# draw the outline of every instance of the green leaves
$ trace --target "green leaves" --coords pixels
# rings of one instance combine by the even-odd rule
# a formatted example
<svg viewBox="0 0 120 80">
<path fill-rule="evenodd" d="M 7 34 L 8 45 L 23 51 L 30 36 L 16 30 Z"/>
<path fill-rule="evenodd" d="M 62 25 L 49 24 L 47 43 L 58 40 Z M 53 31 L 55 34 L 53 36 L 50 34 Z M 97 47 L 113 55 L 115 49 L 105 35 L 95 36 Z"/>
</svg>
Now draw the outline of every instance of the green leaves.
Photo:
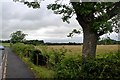
<svg viewBox="0 0 120 80">
<path fill-rule="evenodd" d="M 10 39 L 12 43 L 21 42 L 23 42 L 25 40 L 25 36 L 28 34 L 25 34 L 21 31 L 17 31 L 15 32 L 14 32 L 10 35 L 11 39 Z"/>
<path fill-rule="evenodd" d="M 36 8 L 40 8 L 40 4 L 37 2 L 27 2 L 29 1 L 23 3 L 25 4 L 29 7 Z"/>
<path fill-rule="evenodd" d="M 70 57 L 72 58 L 67 58 L 63 59 L 60 63 L 56 65 L 56 69 L 55 70 L 57 73 L 56 77 L 57 75 L 57 79 L 64 79 L 62 80 L 67 79 L 74 79 L 79 78 L 79 74 L 80 76 L 79 72 L 81 71 L 81 64 L 82 66 L 80 59 L 81 58 L 76 57 L 78 58 L 74 58 Z"/>
<path fill-rule="evenodd" d="M 80 58 L 76 57 L 77 58 L 66 58 L 62 60 L 59 64 L 57 64 L 56 70 L 57 74 L 57 78 L 62 79 L 60 78 L 65 79 L 67 78 L 72 79 L 80 79 L 85 80 L 83 79 L 87 80 L 86 79 L 92 80 L 105 79 L 111 78 L 109 79 L 115 79 L 119 78 L 120 70 L 120 54 L 118 53 L 113 53 L 109 54 L 104 57 L 95 59 L 96 60 L 92 60 L 90 59 L 85 62 L 87 63 L 81 64 L 82 63 Z"/>
<path fill-rule="evenodd" d="M 73 37 L 74 34 L 78 34 L 82 33 L 82 30 L 73 29 L 73 31 L 66 36 L 69 37 Z"/>
<path fill-rule="evenodd" d="M 113 28 L 116 26 L 112 26 L 112 25 L 114 21 L 115 20 L 111 20 L 111 16 L 108 12 L 112 9 L 114 8 L 114 3 L 107 2 L 107 3 L 98 2 L 92 3 L 86 2 L 88 3 L 82 2 L 84 3 L 74 3 L 76 2 L 72 3 L 73 7 L 78 18 L 82 18 L 80 19 L 84 21 L 82 22 L 83 21 L 79 21 L 80 24 L 84 24 L 83 23 L 90 27 L 91 27 L 92 31 L 98 34 L 98 36 L 100 36 L 104 34 L 109 32 L 113 32 Z M 118 11 L 117 9 L 118 12 L 110 12 L 113 13 L 119 14 L 119 9 Z M 88 22 L 87 23 L 87 18 L 90 18 L 90 21 Z M 82 27 L 84 27 L 83 25 Z"/>
<path fill-rule="evenodd" d="M 50 4 L 46 7 L 49 9 L 55 10 L 60 8 L 63 7 L 59 4 Z"/>
<path fill-rule="evenodd" d="M 62 18 L 63 22 L 65 22 L 69 23 L 69 19 L 74 15 L 74 11 L 72 7 L 68 5 L 62 4 L 64 5 L 60 4 L 54 3 L 56 4 L 50 4 L 46 7 L 49 9 L 53 10 L 55 14 L 62 14 Z"/>
<path fill-rule="evenodd" d="M 113 32 L 113 29 L 112 22 L 113 24 L 112 20 L 109 20 L 109 15 L 105 13 L 101 13 L 101 16 L 100 16 L 94 20 L 91 24 L 92 28 L 91 26 L 92 31 L 97 32 L 98 35 L 100 36 L 104 34 L 109 32 Z"/>
<path fill-rule="evenodd" d="M 30 2 L 29 0 L 25 1 L 27 0 L 12 0 L 15 2 L 19 2 L 23 3 L 29 7 L 30 9 L 31 7 L 35 9 L 40 8 L 40 1 L 41 1 L 43 0 Z"/>
</svg>

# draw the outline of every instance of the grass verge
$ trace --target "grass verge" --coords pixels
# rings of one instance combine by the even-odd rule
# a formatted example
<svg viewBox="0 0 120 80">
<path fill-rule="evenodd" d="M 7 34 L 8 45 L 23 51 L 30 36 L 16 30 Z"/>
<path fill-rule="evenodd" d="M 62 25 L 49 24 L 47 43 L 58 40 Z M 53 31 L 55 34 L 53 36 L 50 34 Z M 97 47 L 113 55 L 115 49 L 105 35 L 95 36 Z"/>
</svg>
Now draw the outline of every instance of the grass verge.
<svg viewBox="0 0 120 80">
<path fill-rule="evenodd" d="M 55 74 L 55 72 L 54 71 L 49 69 L 44 66 L 38 66 L 33 64 L 29 59 L 30 58 L 21 57 L 23 58 L 21 58 L 23 62 L 27 65 L 30 70 L 31 68 L 31 70 L 34 74 L 36 78 L 49 78 L 47 79 L 51 78 L 54 78 Z"/>
</svg>

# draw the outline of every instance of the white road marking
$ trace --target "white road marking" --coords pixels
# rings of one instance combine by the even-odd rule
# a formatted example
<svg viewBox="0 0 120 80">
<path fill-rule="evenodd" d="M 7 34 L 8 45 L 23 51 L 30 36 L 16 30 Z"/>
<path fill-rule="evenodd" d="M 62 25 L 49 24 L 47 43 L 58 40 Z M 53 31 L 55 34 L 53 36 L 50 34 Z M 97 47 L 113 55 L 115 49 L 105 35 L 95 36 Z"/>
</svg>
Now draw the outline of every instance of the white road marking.
<svg viewBox="0 0 120 80">
<path fill-rule="evenodd" d="M 2 76 L 3 80 L 6 78 L 7 66 L 7 53 L 9 52 L 5 51 L 5 55 L 4 56 L 3 61 L 6 61 L 4 62 L 3 73 L 3 78 Z"/>
</svg>

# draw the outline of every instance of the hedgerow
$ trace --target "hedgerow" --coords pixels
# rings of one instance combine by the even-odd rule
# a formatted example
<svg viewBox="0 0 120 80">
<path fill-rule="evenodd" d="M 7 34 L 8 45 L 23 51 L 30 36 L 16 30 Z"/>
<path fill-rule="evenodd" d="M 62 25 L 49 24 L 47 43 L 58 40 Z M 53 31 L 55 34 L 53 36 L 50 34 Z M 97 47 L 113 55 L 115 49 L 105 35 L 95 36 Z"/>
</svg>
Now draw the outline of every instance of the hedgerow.
<svg viewBox="0 0 120 80">
<path fill-rule="evenodd" d="M 66 60 L 66 58 L 61 61 L 56 67 L 56 78 L 59 79 L 83 79 L 81 80 L 85 79 L 89 80 L 92 79 L 90 80 L 101 79 L 120 79 L 120 53 L 114 53 L 112 54 L 106 55 L 106 56 L 102 58 L 98 58 L 93 60 L 88 60 L 84 63 L 82 65 L 82 61 L 81 58 L 78 57 L 74 58 L 67 58 Z"/>
<path fill-rule="evenodd" d="M 37 49 L 32 45 L 28 44 L 30 45 L 22 43 L 21 43 L 17 43 L 12 45 L 12 49 L 15 53 L 21 57 L 28 57 L 33 64 L 38 65 L 43 65 L 44 64 L 45 65 L 47 61 L 47 57 L 44 55 L 42 55 L 41 51 Z"/>
</svg>

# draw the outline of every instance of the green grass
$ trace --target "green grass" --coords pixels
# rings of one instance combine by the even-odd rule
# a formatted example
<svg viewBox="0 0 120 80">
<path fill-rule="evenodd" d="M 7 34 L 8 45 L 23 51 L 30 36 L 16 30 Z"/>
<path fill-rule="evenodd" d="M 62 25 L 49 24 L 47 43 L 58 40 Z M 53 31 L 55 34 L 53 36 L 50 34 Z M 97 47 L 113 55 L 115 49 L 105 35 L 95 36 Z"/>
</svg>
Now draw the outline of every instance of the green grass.
<svg viewBox="0 0 120 80">
<path fill-rule="evenodd" d="M 10 47 L 10 43 L 2 43 L 2 45 L 6 47 Z"/>
<path fill-rule="evenodd" d="M 54 71 L 49 69 L 44 66 L 38 66 L 33 64 L 29 59 L 29 58 L 22 57 L 23 62 L 25 62 L 29 68 L 33 71 L 37 79 L 38 78 L 54 78 L 55 74 L 55 72 Z"/>
</svg>

